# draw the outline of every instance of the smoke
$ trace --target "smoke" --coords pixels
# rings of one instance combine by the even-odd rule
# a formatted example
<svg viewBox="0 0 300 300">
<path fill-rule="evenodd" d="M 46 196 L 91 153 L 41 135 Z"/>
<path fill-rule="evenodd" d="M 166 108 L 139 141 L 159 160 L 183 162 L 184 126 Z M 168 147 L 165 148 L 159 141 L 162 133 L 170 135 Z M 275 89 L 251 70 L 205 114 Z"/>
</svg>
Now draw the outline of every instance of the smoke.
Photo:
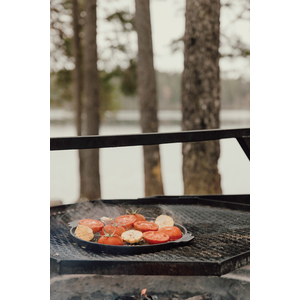
<svg viewBox="0 0 300 300">
<path fill-rule="evenodd" d="M 128 205 L 125 200 L 124 203 L 114 204 L 104 203 L 101 201 L 86 201 L 67 205 L 65 209 L 57 212 L 53 211 L 51 214 L 56 220 L 56 222 L 64 223 L 67 227 L 71 221 L 77 221 L 81 219 L 97 219 L 99 220 L 104 217 L 114 219 L 121 215 L 125 215 L 127 210 L 132 211 L 137 211 L 137 209 L 140 214 L 144 215 L 147 220 L 154 220 L 160 215 L 166 215 L 172 217 L 175 223 L 182 224 L 182 219 L 178 213 L 176 213 L 176 208 L 172 205 L 172 209 L 165 205 L 154 205 L 156 206 L 148 205 Z"/>
<path fill-rule="evenodd" d="M 171 217 L 172 219 L 173 217 L 174 222 L 178 224 L 182 224 L 182 218 L 178 215 L 180 214 L 176 214 L 176 211 L 169 209 L 171 208 L 164 205 L 158 205 L 159 209 L 160 207 L 161 213 L 162 215 L 166 215 Z"/>
<path fill-rule="evenodd" d="M 82 219 L 99 219 L 99 220 L 103 217 L 115 218 L 121 214 L 125 214 L 125 210 L 118 206 L 106 205 L 101 201 L 96 201 L 94 202 L 89 201 L 85 202 L 81 202 L 73 204 L 70 204 L 66 206 L 65 210 L 55 211 L 54 209 L 51 213 L 51 217 L 55 217 L 56 222 L 63 223 L 68 226 L 70 222 Z"/>
</svg>

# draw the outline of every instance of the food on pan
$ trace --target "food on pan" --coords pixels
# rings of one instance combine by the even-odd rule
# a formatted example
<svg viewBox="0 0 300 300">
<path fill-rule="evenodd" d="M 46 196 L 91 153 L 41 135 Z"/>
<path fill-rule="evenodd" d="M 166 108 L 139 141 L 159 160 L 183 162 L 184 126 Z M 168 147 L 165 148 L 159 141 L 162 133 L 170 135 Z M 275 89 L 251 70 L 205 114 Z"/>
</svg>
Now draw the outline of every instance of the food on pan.
<svg viewBox="0 0 300 300">
<path fill-rule="evenodd" d="M 174 226 L 174 219 L 173 221 L 172 217 L 165 215 L 161 215 L 156 218 L 155 222 L 159 227 L 159 228 L 171 226 Z"/>
<path fill-rule="evenodd" d="M 140 242 L 142 240 L 143 236 L 142 232 L 137 230 L 130 230 L 123 232 L 121 236 L 122 240 L 123 240 L 128 243 L 133 244 Z"/>
<path fill-rule="evenodd" d="M 134 227 L 137 231 L 138 230 L 142 232 L 151 231 L 156 231 L 160 228 L 159 227 L 156 223 L 147 221 L 138 221 L 134 223 Z"/>
<path fill-rule="evenodd" d="M 94 235 L 93 230 L 91 228 L 84 225 L 78 225 L 75 231 L 75 235 L 79 238 L 86 241 L 91 241 L 93 239 Z"/>
<path fill-rule="evenodd" d="M 104 224 L 109 225 L 114 223 L 114 219 L 107 217 L 101 217 L 101 219 L 100 219 Z"/>
<path fill-rule="evenodd" d="M 107 225 L 103 227 L 101 231 L 101 235 L 105 235 L 105 231 L 107 233 L 111 232 L 112 233 L 110 234 L 115 233 L 115 235 L 121 236 L 124 231 L 125 233 L 125 229 L 121 226 Z"/>
<path fill-rule="evenodd" d="M 104 225 L 101 221 L 92 219 L 83 219 L 79 221 L 79 225 L 83 225 L 88 227 L 92 229 L 94 233 L 101 231 L 101 229 L 102 229 Z"/>
<path fill-rule="evenodd" d="M 99 244 L 114 245 L 129 245 L 158 244 L 165 243 L 169 241 L 175 241 L 181 238 L 183 235 L 180 228 L 174 225 L 174 221 L 173 218 L 167 215 L 160 215 L 153 221 L 147 221 L 144 216 L 133 210 L 129 211 L 127 210 L 125 215 L 121 215 L 114 219 L 107 217 L 101 217 L 101 221 L 92 219 L 81 219 L 75 231 L 75 235 L 79 238 L 88 241 L 98 241 Z"/>
<path fill-rule="evenodd" d="M 143 237 L 146 242 L 150 244 L 159 244 L 164 243 L 169 241 L 169 236 L 166 234 L 161 232 L 155 231 L 148 231 L 143 233 Z"/>
<path fill-rule="evenodd" d="M 139 208 L 138 210 L 134 211 L 136 210 L 133 210 L 129 211 L 131 210 L 126 210 L 126 213 L 130 215 L 134 215 L 136 217 L 136 221 L 146 221 L 146 218 L 141 214 L 139 214 L 139 210 L 140 212 Z"/>
<path fill-rule="evenodd" d="M 99 238 L 97 242 L 100 244 L 113 245 L 122 245 L 124 244 L 123 241 L 120 236 L 115 234 L 115 229 L 112 233 L 109 229 L 109 232 L 107 232 L 104 228 L 104 235 L 103 235 Z"/>
<path fill-rule="evenodd" d="M 124 244 L 123 241 L 120 236 L 102 236 L 98 239 L 98 243 L 100 244 L 113 245 L 122 245 Z"/>
<path fill-rule="evenodd" d="M 169 226 L 167 227 L 163 227 L 158 230 L 158 232 L 160 232 L 164 233 L 168 235 L 170 239 L 168 240 L 173 241 L 180 239 L 182 237 L 182 233 L 180 229 L 178 227 L 174 226 Z"/>
<path fill-rule="evenodd" d="M 133 224 L 136 222 L 136 218 L 135 215 L 122 215 L 118 217 L 115 220 L 116 223 L 119 223 L 119 227 L 120 226 L 124 227 L 125 230 L 129 230 L 133 228 Z"/>
</svg>

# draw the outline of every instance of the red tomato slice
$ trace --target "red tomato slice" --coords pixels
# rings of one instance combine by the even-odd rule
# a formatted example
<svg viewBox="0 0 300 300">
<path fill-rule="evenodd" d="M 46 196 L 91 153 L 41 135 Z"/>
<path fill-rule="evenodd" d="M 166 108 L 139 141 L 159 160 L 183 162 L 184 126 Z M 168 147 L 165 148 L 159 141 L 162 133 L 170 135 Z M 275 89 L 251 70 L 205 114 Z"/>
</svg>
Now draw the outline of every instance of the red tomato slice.
<svg viewBox="0 0 300 300">
<path fill-rule="evenodd" d="M 116 223 L 120 223 L 117 225 L 124 227 L 125 230 L 128 230 L 133 228 L 133 224 L 136 222 L 136 218 L 135 215 L 122 215 L 118 217 L 115 220 Z"/>
<path fill-rule="evenodd" d="M 170 226 L 168 227 L 163 227 L 158 230 L 158 232 L 164 233 L 168 235 L 170 237 L 170 241 L 174 241 L 180 239 L 182 237 L 182 233 L 180 229 L 178 227 L 174 226 Z"/>
<path fill-rule="evenodd" d="M 131 210 L 126 210 L 126 212 L 127 214 L 136 216 L 136 221 L 146 221 L 146 219 L 143 215 L 138 213 L 139 209 L 137 210 L 133 210 L 133 209 Z"/>
<path fill-rule="evenodd" d="M 101 231 L 101 235 L 105 235 L 104 229 L 107 232 L 105 233 L 109 233 L 110 230 L 111 234 L 115 233 L 114 234 L 114 235 L 121 236 L 121 234 L 126 230 L 121 226 L 115 226 L 111 225 L 107 225 L 103 227 Z"/>
<path fill-rule="evenodd" d="M 138 230 L 142 232 L 151 231 L 156 231 L 160 228 L 159 227 L 156 223 L 152 222 L 144 221 L 138 221 L 134 223 L 134 227 L 137 231 Z"/>
<path fill-rule="evenodd" d="M 143 215 L 139 214 L 133 214 L 136 218 L 137 221 L 146 221 L 146 219 Z"/>
<path fill-rule="evenodd" d="M 120 236 L 113 236 L 107 237 L 105 236 L 101 236 L 98 241 L 99 244 L 114 245 L 124 245 L 123 241 Z"/>
<path fill-rule="evenodd" d="M 101 231 L 101 229 L 102 229 L 104 225 L 101 221 L 92 219 L 83 219 L 79 221 L 79 225 L 83 225 L 88 227 L 92 229 L 94 234 L 95 233 Z"/>
<path fill-rule="evenodd" d="M 166 234 L 161 232 L 155 231 L 148 231 L 143 233 L 143 237 L 146 242 L 150 244 L 157 244 L 164 243 L 168 241 L 169 241 L 169 236 Z"/>
</svg>

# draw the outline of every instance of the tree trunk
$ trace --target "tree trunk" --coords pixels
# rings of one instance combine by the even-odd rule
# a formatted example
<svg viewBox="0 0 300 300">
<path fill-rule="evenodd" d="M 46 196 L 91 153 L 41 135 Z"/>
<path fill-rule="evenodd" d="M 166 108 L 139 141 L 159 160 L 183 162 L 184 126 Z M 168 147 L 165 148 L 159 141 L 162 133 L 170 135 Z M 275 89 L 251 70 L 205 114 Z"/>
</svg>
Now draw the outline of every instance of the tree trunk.
<svg viewBox="0 0 300 300">
<path fill-rule="evenodd" d="M 186 0 L 186 24 L 184 40 L 184 69 L 182 77 L 182 130 L 195 130 L 219 128 L 220 96 L 219 61 L 219 43 L 220 25 L 219 21 L 220 13 L 220 0 Z M 218 161 L 220 154 L 220 146 L 219 141 L 208 141 L 210 142 L 190 143 L 184 143 L 182 147 L 183 161 L 183 170 L 184 194 L 218 194 L 222 193 L 220 181 L 221 181 L 220 175 L 218 171 Z"/>
<path fill-rule="evenodd" d="M 79 14 L 80 8 L 79 10 L 78 0 L 72 0 L 72 4 L 73 30 L 73 54 L 75 61 L 75 67 L 73 73 L 73 95 L 75 103 L 75 122 L 77 134 L 79 136 L 81 136 L 81 129 L 82 99 L 83 80 L 82 67 L 82 49 L 79 35 L 80 31 L 79 18 Z M 82 178 L 83 161 L 82 154 L 82 150 L 78 150 L 79 162 L 80 184 L 80 195 L 82 194 L 83 185 Z M 82 197 L 80 196 L 79 199 Z"/>
<path fill-rule="evenodd" d="M 143 133 L 152 132 L 158 132 L 157 103 L 156 81 L 153 60 L 152 35 L 151 28 L 150 13 L 149 0 L 135 0 L 136 10 L 135 23 L 138 39 L 138 58 L 137 67 L 138 89 L 140 116 L 140 122 Z M 159 147 L 158 145 L 151 146 L 143 146 L 144 160 L 145 188 L 145 196 L 160 195 L 164 194 L 161 171 L 160 154 Z"/>
<path fill-rule="evenodd" d="M 85 135 L 98 135 L 99 133 L 100 118 L 99 109 L 99 78 L 97 66 L 97 53 L 96 32 L 97 28 L 96 21 L 97 21 L 96 14 L 96 0 L 85 1 L 85 9 L 86 15 L 85 19 L 84 52 L 84 79 L 85 87 L 84 85 L 85 96 L 84 125 L 83 130 Z M 82 151 L 84 161 L 82 173 L 82 197 L 86 198 L 89 200 L 97 199 L 101 197 L 100 184 L 99 159 L 99 149 L 89 149 Z"/>
</svg>

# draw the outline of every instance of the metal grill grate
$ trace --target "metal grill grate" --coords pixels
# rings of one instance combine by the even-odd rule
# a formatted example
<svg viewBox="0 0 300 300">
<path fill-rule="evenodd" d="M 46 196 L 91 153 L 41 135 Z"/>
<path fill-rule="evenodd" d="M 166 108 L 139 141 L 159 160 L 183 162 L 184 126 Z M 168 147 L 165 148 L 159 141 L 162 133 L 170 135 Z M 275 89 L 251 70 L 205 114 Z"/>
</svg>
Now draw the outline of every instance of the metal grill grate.
<svg viewBox="0 0 300 300">
<path fill-rule="evenodd" d="M 145 275 L 215 275 L 219 276 L 248 264 L 250 259 L 250 216 L 249 212 L 206 206 L 195 204 L 157 204 L 153 205 L 143 204 L 136 200 L 136 205 L 128 203 L 119 204 L 97 201 L 51 208 L 50 222 L 50 242 L 51 270 L 59 274 L 73 274 L 80 273 L 91 274 L 95 273 L 106 275 L 118 274 Z M 152 253 L 121 255 L 94 252 L 84 249 L 73 243 L 70 236 L 68 223 L 74 220 L 84 218 L 93 218 L 98 219 L 103 216 L 116 217 L 124 213 L 129 208 L 141 208 L 146 218 L 152 218 L 162 214 L 166 214 L 172 216 L 175 222 L 184 226 L 195 238 L 190 244 Z"/>
</svg>

